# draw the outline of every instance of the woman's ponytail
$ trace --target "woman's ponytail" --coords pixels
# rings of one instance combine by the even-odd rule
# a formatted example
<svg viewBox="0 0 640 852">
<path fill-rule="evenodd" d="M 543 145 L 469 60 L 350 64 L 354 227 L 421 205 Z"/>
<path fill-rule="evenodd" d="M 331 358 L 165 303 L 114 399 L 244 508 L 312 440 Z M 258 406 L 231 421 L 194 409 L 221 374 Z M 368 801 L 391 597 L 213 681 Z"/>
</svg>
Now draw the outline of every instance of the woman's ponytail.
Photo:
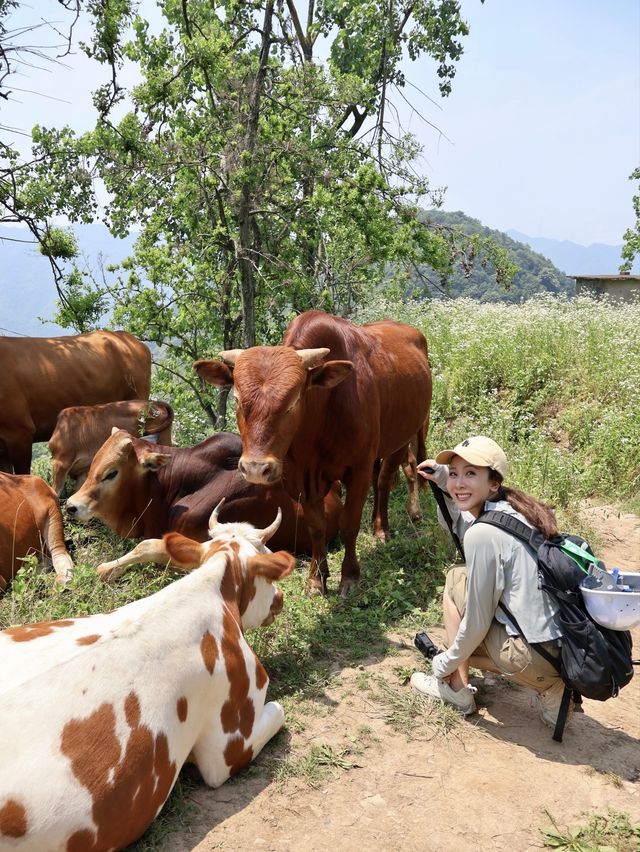
<svg viewBox="0 0 640 852">
<path fill-rule="evenodd" d="M 554 511 L 546 504 L 518 489 L 501 485 L 494 499 L 499 500 L 506 500 L 518 512 L 523 515 L 530 524 L 541 532 L 547 539 L 558 535 L 558 529 Z M 500 477 L 492 471 L 493 476 Z"/>
</svg>

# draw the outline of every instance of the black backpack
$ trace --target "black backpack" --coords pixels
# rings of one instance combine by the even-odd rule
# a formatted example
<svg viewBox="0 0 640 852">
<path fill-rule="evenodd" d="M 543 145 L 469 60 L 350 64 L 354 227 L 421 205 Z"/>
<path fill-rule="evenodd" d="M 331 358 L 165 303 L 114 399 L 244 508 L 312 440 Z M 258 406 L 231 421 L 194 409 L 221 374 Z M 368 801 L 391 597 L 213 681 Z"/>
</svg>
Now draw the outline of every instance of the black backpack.
<svg viewBox="0 0 640 852">
<path fill-rule="evenodd" d="M 593 621 L 586 609 L 579 586 L 587 574 L 586 563 L 599 563 L 583 538 L 570 535 L 560 535 L 548 540 L 540 531 L 530 527 L 511 515 L 497 511 L 483 513 L 476 521 L 491 524 L 509 533 L 530 546 L 536 552 L 540 587 L 553 598 L 558 606 L 557 620 L 562 631 L 559 659 L 553 656 L 537 643 L 531 643 L 532 647 L 558 670 L 565 684 L 565 689 L 553 736 L 554 740 L 561 742 L 571 697 L 583 696 L 590 699 L 603 701 L 618 695 L 619 690 L 632 680 L 633 672 L 631 634 L 627 631 L 617 631 L 602 626 Z M 520 633 L 523 633 L 516 620 L 501 601 L 500 606 Z"/>
</svg>

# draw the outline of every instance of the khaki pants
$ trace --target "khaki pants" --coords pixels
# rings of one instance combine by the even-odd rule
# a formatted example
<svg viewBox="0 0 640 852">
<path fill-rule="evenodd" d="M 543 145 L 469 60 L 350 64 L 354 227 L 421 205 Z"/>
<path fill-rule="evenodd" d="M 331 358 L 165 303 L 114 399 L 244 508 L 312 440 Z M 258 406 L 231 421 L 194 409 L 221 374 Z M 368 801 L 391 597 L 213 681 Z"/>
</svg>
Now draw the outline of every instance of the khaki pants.
<svg viewBox="0 0 640 852">
<path fill-rule="evenodd" d="M 473 656 L 482 656 L 490 658 L 496 669 L 510 680 L 518 684 L 542 691 L 558 683 L 560 677 L 555 668 L 520 636 L 512 636 L 508 634 L 506 627 L 494 618 L 488 632 L 480 646 L 473 652 Z M 465 613 L 467 599 L 467 570 L 465 565 L 455 565 L 447 574 L 445 585 L 445 592 L 454 604 L 462 617 Z M 559 650 L 555 642 L 543 643 L 543 648 L 553 655 L 558 656 Z"/>
</svg>

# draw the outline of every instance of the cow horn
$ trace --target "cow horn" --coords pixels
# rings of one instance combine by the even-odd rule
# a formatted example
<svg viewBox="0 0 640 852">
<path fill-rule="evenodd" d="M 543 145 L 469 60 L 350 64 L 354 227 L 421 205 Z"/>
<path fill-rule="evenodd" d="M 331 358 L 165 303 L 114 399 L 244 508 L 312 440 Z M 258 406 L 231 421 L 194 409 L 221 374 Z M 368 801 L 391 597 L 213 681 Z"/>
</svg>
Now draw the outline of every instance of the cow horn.
<svg viewBox="0 0 640 852">
<path fill-rule="evenodd" d="M 219 352 L 218 355 L 228 366 L 233 367 L 235 366 L 235 363 L 240 354 L 245 350 L 241 349 L 233 349 Z"/>
<path fill-rule="evenodd" d="M 218 515 L 221 508 L 225 502 L 226 497 L 223 497 L 213 510 L 209 519 L 208 526 L 209 534 L 217 526 L 218 522 Z"/>
<path fill-rule="evenodd" d="M 315 366 L 330 353 L 330 348 L 317 348 L 315 349 L 308 349 L 296 350 L 301 359 L 304 367 L 310 368 Z"/>
<path fill-rule="evenodd" d="M 278 507 L 276 518 L 267 528 L 260 530 L 256 530 L 257 535 L 265 545 L 270 540 L 277 531 L 281 523 L 282 517 L 282 512 L 280 507 Z"/>
</svg>

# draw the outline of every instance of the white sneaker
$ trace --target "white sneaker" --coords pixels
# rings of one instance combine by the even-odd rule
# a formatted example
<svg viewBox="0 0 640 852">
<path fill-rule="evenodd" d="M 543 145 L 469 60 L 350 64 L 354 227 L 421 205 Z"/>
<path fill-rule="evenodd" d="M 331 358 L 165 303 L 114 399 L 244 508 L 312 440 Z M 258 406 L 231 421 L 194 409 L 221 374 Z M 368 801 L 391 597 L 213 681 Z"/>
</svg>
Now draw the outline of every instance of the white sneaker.
<svg viewBox="0 0 640 852">
<path fill-rule="evenodd" d="M 456 691 L 443 681 L 438 680 L 435 676 L 416 671 L 411 677 L 410 684 L 413 689 L 423 695 L 440 700 L 455 707 L 462 712 L 465 716 L 476 712 L 476 706 L 473 694 L 478 690 L 472 686 L 468 686 Z"/>
</svg>

